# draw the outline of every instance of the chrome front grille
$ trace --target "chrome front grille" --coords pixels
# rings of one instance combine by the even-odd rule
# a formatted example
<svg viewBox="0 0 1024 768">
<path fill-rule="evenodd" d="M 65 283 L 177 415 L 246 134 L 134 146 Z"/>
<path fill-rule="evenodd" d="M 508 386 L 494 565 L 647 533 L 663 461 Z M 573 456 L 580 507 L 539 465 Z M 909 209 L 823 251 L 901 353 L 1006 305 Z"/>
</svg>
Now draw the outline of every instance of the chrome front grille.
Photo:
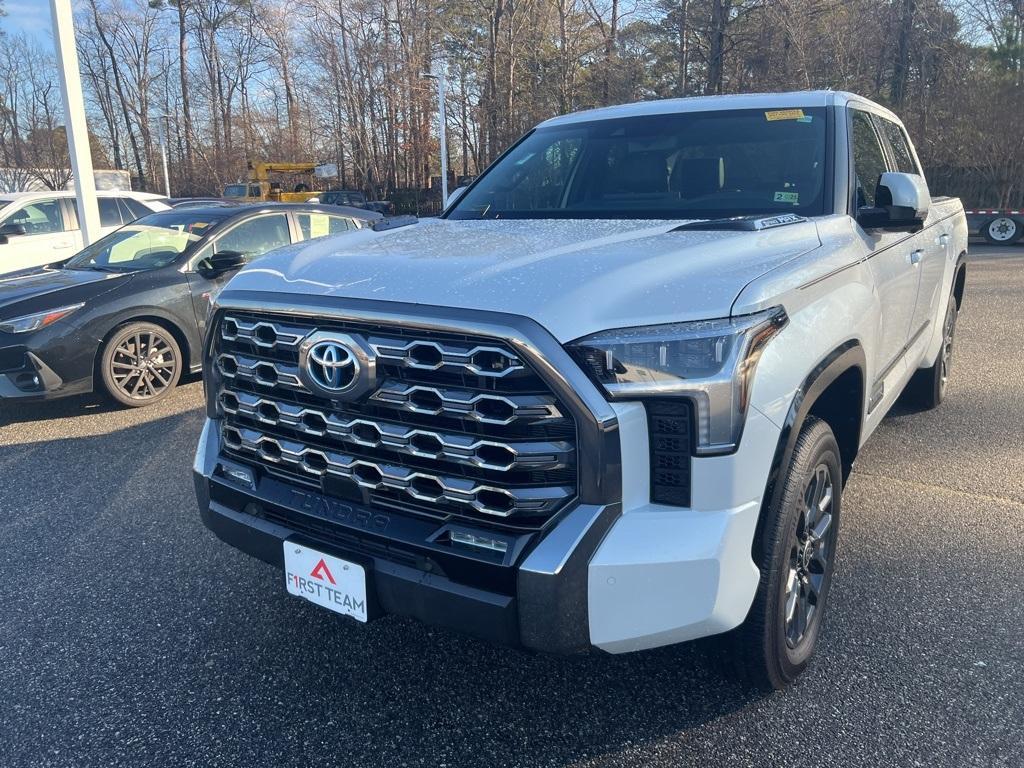
<svg viewBox="0 0 1024 768">
<path fill-rule="evenodd" d="M 371 506 L 444 518 L 455 516 L 518 529 L 538 527 L 572 500 L 577 492 L 576 425 L 561 402 L 530 365 L 499 339 L 344 321 L 228 312 L 215 329 L 214 360 L 218 371 L 217 406 L 223 417 L 221 428 L 222 450 L 233 459 L 257 465 L 276 477 Z M 378 381 L 373 390 L 351 401 L 329 397 L 305 383 L 299 369 L 300 346 L 317 330 L 353 334 L 364 340 L 374 355 Z"/>
</svg>

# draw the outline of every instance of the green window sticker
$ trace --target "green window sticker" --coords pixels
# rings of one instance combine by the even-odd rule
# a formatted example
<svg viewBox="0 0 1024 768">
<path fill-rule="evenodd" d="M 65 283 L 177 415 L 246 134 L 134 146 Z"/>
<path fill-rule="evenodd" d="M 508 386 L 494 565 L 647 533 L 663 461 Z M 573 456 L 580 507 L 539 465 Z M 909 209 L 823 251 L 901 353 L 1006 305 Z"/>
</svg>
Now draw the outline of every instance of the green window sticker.
<svg viewBox="0 0 1024 768">
<path fill-rule="evenodd" d="M 799 193 L 795 192 L 776 191 L 774 195 L 774 202 L 797 204 L 799 203 Z"/>
</svg>

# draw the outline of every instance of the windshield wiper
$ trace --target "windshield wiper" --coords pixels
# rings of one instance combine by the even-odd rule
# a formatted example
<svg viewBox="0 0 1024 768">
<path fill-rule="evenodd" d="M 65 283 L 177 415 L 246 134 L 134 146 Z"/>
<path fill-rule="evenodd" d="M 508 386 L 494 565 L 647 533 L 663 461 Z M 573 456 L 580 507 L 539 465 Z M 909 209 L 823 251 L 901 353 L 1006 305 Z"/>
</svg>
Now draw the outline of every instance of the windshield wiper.
<svg viewBox="0 0 1024 768">
<path fill-rule="evenodd" d="M 685 223 L 669 231 L 757 231 L 807 221 L 805 217 L 788 213 L 774 216 L 752 215 L 693 221 Z"/>
</svg>

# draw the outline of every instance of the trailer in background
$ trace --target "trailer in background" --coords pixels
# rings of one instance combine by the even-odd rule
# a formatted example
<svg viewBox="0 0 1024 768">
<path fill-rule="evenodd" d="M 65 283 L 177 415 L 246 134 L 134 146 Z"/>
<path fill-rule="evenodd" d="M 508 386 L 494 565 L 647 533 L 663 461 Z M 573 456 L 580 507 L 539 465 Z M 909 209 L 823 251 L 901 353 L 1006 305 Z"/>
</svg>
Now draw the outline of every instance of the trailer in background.
<svg viewBox="0 0 1024 768">
<path fill-rule="evenodd" d="M 1024 232 L 1024 209 L 979 209 L 965 211 L 970 235 L 984 237 L 987 242 L 997 245 L 1010 245 L 1020 240 Z"/>
</svg>

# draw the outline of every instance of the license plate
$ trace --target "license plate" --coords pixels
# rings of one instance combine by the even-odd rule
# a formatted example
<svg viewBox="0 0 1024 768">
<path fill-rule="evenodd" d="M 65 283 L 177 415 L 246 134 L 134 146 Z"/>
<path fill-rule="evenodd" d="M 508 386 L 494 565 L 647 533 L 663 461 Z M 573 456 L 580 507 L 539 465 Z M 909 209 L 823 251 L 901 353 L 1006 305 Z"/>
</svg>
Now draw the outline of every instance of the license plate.
<svg viewBox="0 0 1024 768">
<path fill-rule="evenodd" d="M 360 565 L 287 541 L 284 544 L 284 554 L 286 585 L 288 592 L 335 612 L 350 616 L 362 622 L 367 622 L 366 577 L 365 569 Z"/>
</svg>

